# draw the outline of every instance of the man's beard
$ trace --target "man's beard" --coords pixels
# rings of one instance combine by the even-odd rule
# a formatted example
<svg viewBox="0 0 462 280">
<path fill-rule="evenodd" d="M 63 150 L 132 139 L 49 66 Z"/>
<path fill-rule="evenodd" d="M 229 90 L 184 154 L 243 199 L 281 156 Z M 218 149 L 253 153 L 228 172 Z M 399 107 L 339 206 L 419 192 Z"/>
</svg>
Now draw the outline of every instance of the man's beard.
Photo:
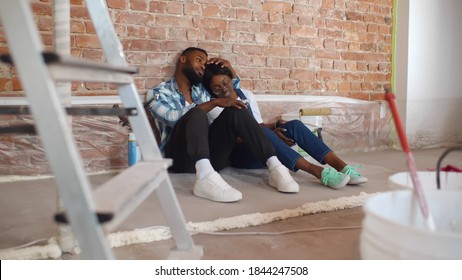
<svg viewBox="0 0 462 280">
<path fill-rule="evenodd" d="M 190 64 L 188 63 L 187 67 L 183 68 L 183 73 L 193 85 L 198 85 L 203 82 L 201 81 L 203 80 L 202 77 L 198 75 Z"/>
</svg>

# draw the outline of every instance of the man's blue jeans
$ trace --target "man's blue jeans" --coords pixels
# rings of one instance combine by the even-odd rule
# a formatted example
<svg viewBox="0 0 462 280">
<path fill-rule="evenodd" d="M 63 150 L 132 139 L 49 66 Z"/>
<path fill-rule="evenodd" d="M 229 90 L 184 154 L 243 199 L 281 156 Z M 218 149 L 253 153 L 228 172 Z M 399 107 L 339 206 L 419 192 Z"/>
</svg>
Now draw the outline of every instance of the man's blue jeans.
<svg viewBox="0 0 462 280">
<path fill-rule="evenodd" d="M 286 131 L 282 133 L 287 137 L 293 139 L 298 145 L 302 149 L 321 164 L 325 164 L 324 158 L 328 153 L 332 151 L 327 145 L 314 134 L 299 120 L 292 120 L 281 125 L 280 127 L 286 129 Z M 301 155 L 294 150 L 283 141 L 269 128 L 261 126 L 263 131 L 275 148 L 277 156 L 283 165 L 294 172 L 298 170 L 295 166 L 296 162 L 300 159 Z M 243 145 L 238 145 L 234 150 L 231 156 L 231 165 L 238 168 L 255 169 L 264 168 L 265 164 L 260 161 Z"/>
</svg>

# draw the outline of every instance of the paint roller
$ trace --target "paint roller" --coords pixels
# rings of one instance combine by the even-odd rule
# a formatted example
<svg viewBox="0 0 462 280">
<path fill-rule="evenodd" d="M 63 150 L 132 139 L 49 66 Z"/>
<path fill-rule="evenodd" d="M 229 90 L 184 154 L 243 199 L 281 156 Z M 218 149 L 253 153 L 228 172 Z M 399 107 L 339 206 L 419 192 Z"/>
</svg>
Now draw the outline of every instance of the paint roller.
<svg viewBox="0 0 462 280">
<path fill-rule="evenodd" d="M 329 108 L 311 108 L 307 109 L 300 109 L 299 111 L 300 121 L 302 116 L 317 116 L 330 115 L 332 114 L 332 110 Z M 322 127 L 317 127 L 316 130 L 317 134 L 319 139 L 322 140 L 322 136 L 321 131 L 322 133 Z"/>
<path fill-rule="evenodd" d="M 299 112 L 300 116 L 315 116 L 330 115 L 332 114 L 332 110 L 329 108 L 311 108 L 309 109 L 300 109 Z"/>
</svg>

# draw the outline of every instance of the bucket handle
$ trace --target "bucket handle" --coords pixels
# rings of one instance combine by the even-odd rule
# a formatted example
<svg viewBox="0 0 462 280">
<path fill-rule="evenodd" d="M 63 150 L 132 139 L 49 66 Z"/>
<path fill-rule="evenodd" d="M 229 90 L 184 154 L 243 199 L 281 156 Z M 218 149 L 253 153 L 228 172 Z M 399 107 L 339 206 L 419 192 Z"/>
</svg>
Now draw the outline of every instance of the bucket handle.
<svg viewBox="0 0 462 280">
<path fill-rule="evenodd" d="M 462 147 L 453 147 L 448 149 L 444 152 L 443 153 L 438 160 L 436 170 L 437 168 L 436 172 L 437 188 L 439 190 L 441 189 L 440 182 L 440 181 L 441 163 L 444 158 L 451 152 L 457 150 L 462 150 Z"/>
</svg>

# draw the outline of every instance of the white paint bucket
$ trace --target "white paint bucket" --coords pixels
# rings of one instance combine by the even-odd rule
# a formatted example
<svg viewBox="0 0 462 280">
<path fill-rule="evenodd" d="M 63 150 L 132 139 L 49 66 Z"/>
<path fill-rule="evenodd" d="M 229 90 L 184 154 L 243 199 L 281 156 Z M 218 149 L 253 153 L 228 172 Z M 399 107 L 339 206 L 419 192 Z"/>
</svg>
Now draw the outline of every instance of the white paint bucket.
<svg viewBox="0 0 462 280">
<path fill-rule="evenodd" d="M 457 190 L 462 191 L 462 173 L 452 172 L 440 172 L 440 182 L 441 190 L 445 191 L 448 190 Z M 393 190 L 408 189 L 412 189 L 413 185 L 411 177 L 409 172 L 400 172 L 394 174 L 388 178 L 388 187 Z M 419 171 L 418 174 L 419 180 L 421 185 L 424 190 L 431 190 L 429 191 L 437 190 L 436 175 L 436 171 Z"/>
<path fill-rule="evenodd" d="M 456 191 L 426 191 L 426 197 L 428 205 L 436 226 L 435 232 L 428 229 L 419 209 L 417 201 L 413 199 L 411 190 L 399 190 L 374 195 L 367 199 L 363 207 L 365 214 L 360 240 L 360 253 L 362 259 L 462 259 L 462 192 Z"/>
</svg>

